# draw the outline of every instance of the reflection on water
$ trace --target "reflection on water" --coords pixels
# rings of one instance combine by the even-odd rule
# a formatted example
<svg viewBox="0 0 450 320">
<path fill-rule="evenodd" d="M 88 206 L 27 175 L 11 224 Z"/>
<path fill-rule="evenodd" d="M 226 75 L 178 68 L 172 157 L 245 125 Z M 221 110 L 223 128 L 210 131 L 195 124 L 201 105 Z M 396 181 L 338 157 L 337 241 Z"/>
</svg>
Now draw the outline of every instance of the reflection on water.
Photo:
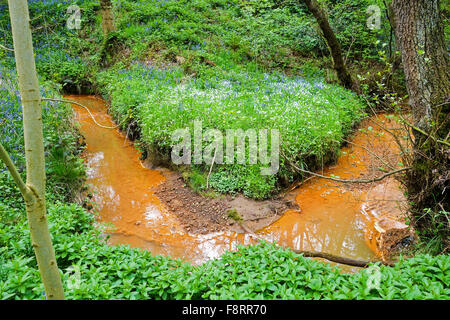
<svg viewBox="0 0 450 320">
<path fill-rule="evenodd" d="M 301 213 L 288 212 L 279 220 L 259 232 L 282 245 L 288 246 L 301 250 L 321 251 L 355 259 L 371 260 L 375 258 L 375 254 L 369 247 L 365 237 L 366 231 L 373 226 L 373 218 L 380 216 L 391 216 L 397 221 L 401 215 L 401 208 L 406 201 L 399 184 L 395 180 L 390 178 L 376 184 L 364 185 L 348 185 L 321 178 L 312 178 L 299 188 L 296 199 L 301 208 Z M 372 128 L 369 132 L 358 132 L 354 135 L 351 145 L 342 149 L 337 163 L 323 171 L 323 175 L 330 176 L 334 175 L 343 179 L 355 179 L 359 177 L 373 169 L 374 156 L 366 151 L 375 149 L 377 153 L 384 153 L 383 158 L 390 158 L 396 164 L 397 149 L 390 136 L 384 135 L 381 129 L 377 130 Z M 367 128 L 376 117 L 376 122 L 382 122 L 389 126 L 397 125 L 382 114 L 365 121 L 362 126 Z M 369 205 L 374 209 L 369 215 L 367 210 L 362 210 Z"/>
<path fill-rule="evenodd" d="M 174 214 L 170 213 L 152 192 L 152 188 L 165 181 L 164 176 L 158 171 L 144 168 L 139 159 L 139 153 L 135 148 L 118 130 L 101 128 L 96 126 L 85 109 L 74 105 L 74 110 L 87 146 L 85 156 L 88 169 L 88 182 L 92 187 L 93 199 L 99 212 L 98 222 L 114 224 L 117 228 L 110 233 L 109 244 L 124 244 L 149 250 L 153 253 L 187 260 L 194 263 L 200 263 L 206 260 L 219 257 L 225 250 L 234 250 L 237 244 L 249 244 L 253 242 L 249 235 L 239 234 L 231 232 L 222 232 L 203 235 L 191 234 L 184 231 Z M 360 209 L 368 192 L 349 190 L 331 181 L 313 178 L 300 188 L 296 197 L 302 212 L 287 211 L 282 218 L 272 225 L 260 231 L 261 235 L 280 244 L 290 246 L 296 249 L 320 251 L 357 259 L 371 259 L 374 255 L 365 243 L 364 234 L 369 219 Z M 323 174 L 333 174 L 346 178 L 367 169 L 362 156 L 363 150 L 346 148 L 343 155 L 335 167 L 327 170 Z M 90 107 L 92 113 L 98 122 L 106 126 L 113 126 L 111 119 L 106 112 L 106 105 L 103 100 L 90 96 L 68 96 L 68 98 Z"/>
<path fill-rule="evenodd" d="M 365 230 L 367 219 L 360 213 L 359 208 L 360 203 L 354 200 L 351 195 L 344 195 L 340 194 L 334 198 L 334 202 L 330 200 L 332 194 L 328 195 L 328 200 L 314 198 L 315 193 L 314 189 L 308 189 L 301 191 L 297 198 L 298 202 L 302 204 L 302 213 L 288 212 L 279 220 L 272 225 L 262 230 L 260 233 L 270 240 L 275 241 L 281 245 L 288 246 L 298 250 L 305 250 L 326 252 L 345 257 L 360 259 L 373 259 L 373 253 L 367 246 L 364 239 Z"/>
<path fill-rule="evenodd" d="M 92 186 L 93 200 L 99 213 L 97 222 L 114 224 L 116 228 L 112 232 L 109 240 L 110 244 L 128 244 L 134 247 L 144 248 L 150 250 L 155 254 L 160 254 L 178 258 L 183 258 L 194 263 L 200 263 L 206 260 L 220 256 L 224 251 L 234 249 L 237 243 L 246 243 L 244 235 L 232 233 L 221 233 L 206 235 L 194 235 L 185 232 L 174 215 L 167 211 L 152 192 L 151 189 L 164 181 L 164 177 L 158 170 L 150 170 L 143 167 L 139 159 L 139 154 L 132 143 L 125 141 L 125 137 L 116 130 L 110 129 L 104 129 L 96 126 L 85 109 L 74 105 L 74 110 L 87 146 L 85 156 L 88 169 L 88 184 Z M 71 96 L 67 97 L 89 107 L 97 122 L 107 126 L 113 126 L 110 116 L 106 112 L 106 106 L 103 100 L 89 96 Z"/>
</svg>

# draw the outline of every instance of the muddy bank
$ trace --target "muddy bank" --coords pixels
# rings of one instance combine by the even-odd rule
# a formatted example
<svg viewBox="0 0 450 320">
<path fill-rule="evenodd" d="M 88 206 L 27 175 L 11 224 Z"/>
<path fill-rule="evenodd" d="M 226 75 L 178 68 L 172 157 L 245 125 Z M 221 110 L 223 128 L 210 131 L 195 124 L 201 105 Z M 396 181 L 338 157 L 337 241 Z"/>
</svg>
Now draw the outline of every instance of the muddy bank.
<svg viewBox="0 0 450 320">
<path fill-rule="evenodd" d="M 214 194 L 206 196 L 196 192 L 186 185 L 181 174 L 167 170 L 161 171 L 166 178 L 165 182 L 155 188 L 154 193 L 166 206 L 172 212 L 174 212 L 186 231 L 202 234 L 228 230 L 238 232 L 242 232 L 238 222 L 245 222 L 248 226 L 254 230 L 258 230 L 273 223 L 280 218 L 285 211 L 289 209 L 299 211 L 300 208 L 296 202 L 280 198 L 271 200 L 261 201 L 252 200 L 240 195 L 235 196 Z"/>
</svg>

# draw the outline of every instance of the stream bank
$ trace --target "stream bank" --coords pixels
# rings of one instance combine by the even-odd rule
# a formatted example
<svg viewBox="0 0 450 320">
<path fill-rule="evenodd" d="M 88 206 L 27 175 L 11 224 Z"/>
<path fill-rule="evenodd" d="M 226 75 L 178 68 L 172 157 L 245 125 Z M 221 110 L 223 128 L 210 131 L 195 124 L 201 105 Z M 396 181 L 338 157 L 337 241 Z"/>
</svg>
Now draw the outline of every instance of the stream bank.
<svg viewBox="0 0 450 320">
<path fill-rule="evenodd" d="M 366 185 L 344 185 L 324 179 L 312 178 L 282 198 L 271 202 L 254 202 L 260 207 L 252 207 L 248 199 L 227 197 L 220 198 L 202 197 L 186 187 L 178 174 L 140 162 L 140 154 L 131 142 L 118 130 L 101 128 L 95 125 L 87 111 L 74 105 L 74 110 L 87 146 L 85 157 L 88 168 L 88 182 L 91 186 L 94 208 L 98 213 L 97 222 L 115 226 L 108 229 L 109 244 L 125 244 L 150 250 L 154 254 L 161 254 L 176 258 L 181 258 L 197 264 L 219 256 L 226 250 L 234 250 L 238 244 L 250 244 L 255 242 L 225 213 L 231 209 L 236 209 L 250 228 L 266 238 L 298 250 L 320 251 L 351 258 L 372 261 L 378 253 L 366 236 L 374 227 L 374 222 L 387 215 L 399 220 L 403 219 L 405 199 L 399 185 L 392 179 Z M 395 154 L 395 144 L 376 130 L 356 131 L 351 145 L 343 149 L 336 165 L 323 170 L 324 175 L 334 175 L 344 178 L 379 176 L 374 158 L 366 149 L 371 148 L 381 154 Z M 67 99 L 76 101 L 89 107 L 96 121 L 106 126 L 114 126 L 113 121 L 107 113 L 107 104 L 102 100 L 92 96 L 66 96 Z M 378 120 L 389 124 L 389 119 L 381 115 Z M 362 128 L 370 126 L 370 118 L 361 124 Z M 301 209 L 296 208 L 292 203 L 296 203 Z"/>
</svg>

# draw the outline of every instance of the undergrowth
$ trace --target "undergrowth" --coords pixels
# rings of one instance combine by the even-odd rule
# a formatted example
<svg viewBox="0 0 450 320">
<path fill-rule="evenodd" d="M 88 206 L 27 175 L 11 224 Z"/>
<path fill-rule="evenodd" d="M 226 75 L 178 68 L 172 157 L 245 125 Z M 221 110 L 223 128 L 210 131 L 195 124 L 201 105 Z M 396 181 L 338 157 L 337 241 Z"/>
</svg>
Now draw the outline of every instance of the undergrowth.
<svg viewBox="0 0 450 320">
<path fill-rule="evenodd" d="M 44 142 L 47 178 L 54 193 L 63 195 L 65 200 L 72 200 L 84 182 L 84 164 L 80 156 L 81 150 L 78 144 L 78 134 L 72 125 L 72 110 L 69 105 L 56 102 L 43 102 Z M 16 70 L 8 68 L 0 61 L 0 80 L 2 85 L 0 89 L 0 141 L 8 153 L 21 174 L 25 175 L 24 135 L 22 123 L 22 106 L 16 79 Z M 51 82 L 42 81 L 41 92 L 42 97 L 59 98 L 60 87 Z M 1 172 L 8 172 L 2 163 Z"/>
<path fill-rule="evenodd" d="M 79 206 L 55 201 L 49 205 L 49 221 L 56 254 L 63 279 L 67 299 L 450 299 L 450 257 L 446 255 L 437 256 L 421 255 L 397 263 L 395 267 L 373 266 L 380 271 L 380 287 L 371 289 L 367 284 L 373 271 L 368 269 L 352 274 L 341 273 L 338 268 L 304 257 L 293 252 L 268 243 L 251 246 L 239 246 L 236 252 L 227 252 L 218 259 L 209 261 L 199 266 L 160 256 L 153 256 L 150 252 L 123 246 L 107 246 L 99 236 L 99 231 L 93 228 L 93 217 Z M 44 299 L 43 290 L 29 238 L 29 231 L 22 212 L 7 210 L 0 222 L 0 299 Z M 7 179 L 2 172 L 2 185 Z"/>
<path fill-rule="evenodd" d="M 98 17 L 99 1 L 29 0 L 37 65 L 44 97 L 56 97 L 61 90 L 76 91 L 92 82 L 111 100 L 113 114 L 125 128 L 138 122 L 144 146 L 168 153 L 170 146 L 167 138 L 174 128 L 191 125 L 192 119 L 201 118 L 206 126 L 225 129 L 229 126 L 280 128 L 284 135 L 283 151 L 291 162 L 310 169 L 337 151 L 341 140 L 361 117 L 363 106 L 351 93 L 323 82 L 324 72 L 317 69 L 316 58 L 326 53 L 326 46 L 316 31 L 314 20 L 297 1 L 249 1 L 227 0 L 165 1 L 147 0 L 138 2 L 125 0 L 113 1 L 119 29 L 114 36 L 119 45 L 113 56 L 105 57 L 114 67 L 100 74 L 102 37 Z M 56 254 L 68 299 L 450 299 L 450 259 L 449 255 L 431 256 L 425 253 L 397 263 L 394 267 L 378 266 L 381 275 L 379 288 L 370 289 L 367 285 L 369 270 L 351 274 L 341 273 L 338 269 L 268 243 L 244 247 L 198 266 L 124 246 L 107 246 L 94 223 L 94 217 L 79 206 L 67 202 L 82 181 L 85 170 L 80 159 L 76 132 L 70 127 L 70 108 L 62 104 L 44 103 L 43 113 L 46 156 L 48 215 Z M 0 172 L 0 299 L 44 299 L 43 289 L 30 240 L 24 205 L 19 191 L 2 164 Z M 388 40 L 388 28 L 370 33 L 365 26 L 367 6 L 381 1 L 324 1 L 348 60 L 358 58 L 352 52 L 362 52 L 363 58 L 379 60 L 378 52 Z M 23 141 L 20 100 L 15 79 L 14 61 L 10 52 L 0 51 L 0 140 L 24 176 Z M 285 162 L 276 178 L 264 180 L 256 174 L 258 167 L 231 166 L 227 167 L 216 166 L 208 180 L 220 192 L 242 192 L 254 198 L 268 197 L 276 188 L 278 183 L 292 178 Z M 78 31 L 65 28 L 69 4 L 78 4 L 82 10 L 82 29 Z M 3 1 L 0 5 L 1 44 L 12 47 L 7 6 Z M 189 175 L 193 187 L 204 191 L 205 167 L 195 167 Z M 373 43 L 371 36 L 381 40 Z M 205 117 L 206 110 L 214 111 Z"/>
</svg>

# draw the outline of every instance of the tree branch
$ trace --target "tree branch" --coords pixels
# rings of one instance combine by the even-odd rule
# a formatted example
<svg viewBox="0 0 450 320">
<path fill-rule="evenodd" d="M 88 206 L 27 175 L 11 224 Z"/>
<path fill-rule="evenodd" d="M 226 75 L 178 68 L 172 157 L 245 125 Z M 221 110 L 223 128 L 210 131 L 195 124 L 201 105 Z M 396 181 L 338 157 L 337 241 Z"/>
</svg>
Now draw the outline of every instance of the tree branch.
<svg viewBox="0 0 450 320">
<path fill-rule="evenodd" d="M 218 147 L 216 143 L 216 146 L 214 154 L 210 168 L 207 178 L 207 188 L 209 188 L 209 180 L 212 170 L 215 160 L 217 152 Z"/>
<path fill-rule="evenodd" d="M 363 149 L 370 154 L 379 160 L 386 166 L 393 170 L 395 169 L 395 168 L 391 166 L 388 162 L 383 159 L 374 152 L 367 148 L 361 145 L 356 144 L 348 140 L 344 139 L 342 139 L 343 141 L 352 145 L 356 147 L 362 148 Z"/>
<path fill-rule="evenodd" d="M 4 46 L 0 44 L 0 48 L 7 51 L 14 52 L 14 49 L 11 49 Z"/>
<path fill-rule="evenodd" d="M 109 129 L 114 129 L 120 126 L 118 125 L 112 127 L 104 126 L 98 123 L 95 119 L 90 110 L 85 106 L 77 102 L 69 100 L 58 99 L 54 98 L 43 98 L 40 100 L 47 101 L 53 101 L 65 103 L 74 104 L 79 106 L 87 110 L 93 121 L 96 125 L 102 128 Z"/>
<path fill-rule="evenodd" d="M 316 173 L 303 169 L 300 168 L 287 159 L 287 157 L 281 152 L 282 155 L 289 165 L 294 169 L 300 172 L 306 173 L 317 177 L 334 181 L 344 183 L 362 183 L 362 184 L 375 182 L 380 181 L 390 176 L 401 172 L 406 171 L 411 169 L 411 167 L 406 167 L 395 170 L 378 177 L 370 179 L 343 179 L 326 176 Z"/>
<path fill-rule="evenodd" d="M 411 167 L 407 167 L 392 171 L 378 177 L 370 179 L 344 179 L 336 178 L 319 174 L 306 170 L 300 168 L 291 163 L 289 163 L 295 170 L 312 175 L 313 175 L 317 177 L 334 181 L 344 183 L 363 183 L 361 184 L 371 183 L 375 182 L 380 181 L 390 176 L 401 172 L 406 171 L 411 169 Z"/>
<path fill-rule="evenodd" d="M 404 120 L 405 124 L 412 128 L 414 130 L 430 138 L 436 142 L 442 144 L 447 145 L 445 146 L 450 147 L 450 143 L 446 142 L 447 141 L 440 140 L 435 137 L 431 134 L 427 133 L 419 128 L 413 125 L 406 120 L 402 117 L 400 116 L 403 122 Z"/>
<path fill-rule="evenodd" d="M 19 189 L 25 201 L 30 201 L 34 198 L 31 191 L 24 182 L 11 159 L 1 143 L 0 144 L 0 159 L 4 162 L 10 173 L 15 183 Z"/>
</svg>

